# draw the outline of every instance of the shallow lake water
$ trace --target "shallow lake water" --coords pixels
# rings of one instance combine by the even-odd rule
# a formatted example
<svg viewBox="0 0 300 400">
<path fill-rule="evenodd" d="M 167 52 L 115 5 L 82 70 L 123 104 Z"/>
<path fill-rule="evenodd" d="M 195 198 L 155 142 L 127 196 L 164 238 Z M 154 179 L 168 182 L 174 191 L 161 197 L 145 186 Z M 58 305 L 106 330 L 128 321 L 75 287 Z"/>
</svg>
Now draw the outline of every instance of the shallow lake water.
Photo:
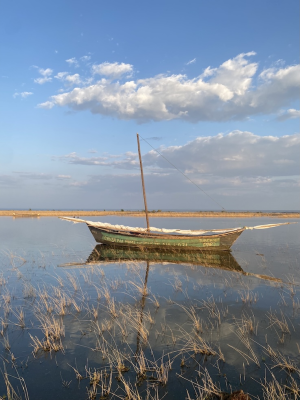
<svg viewBox="0 0 300 400">
<path fill-rule="evenodd" d="M 0 324 L 1 360 L 0 397 L 16 391 L 15 396 L 26 399 L 103 399 L 107 398 L 148 399 L 196 399 L 221 398 L 221 394 L 242 390 L 257 399 L 300 398 L 300 251 L 299 247 L 300 223 L 265 230 L 247 230 L 236 240 L 229 255 L 199 253 L 192 257 L 188 255 L 119 251 L 108 251 L 107 246 L 97 246 L 86 224 L 75 224 L 55 218 L 21 218 L 1 217 L 0 222 Z M 269 218 L 238 219 L 152 218 L 151 225 L 156 227 L 190 229 L 228 228 L 297 221 Z M 145 226 L 144 219 L 125 217 L 102 217 L 100 221 L 131 226 Z M 97 217 L 86 217 L 96 222 Z"/>
</svg>

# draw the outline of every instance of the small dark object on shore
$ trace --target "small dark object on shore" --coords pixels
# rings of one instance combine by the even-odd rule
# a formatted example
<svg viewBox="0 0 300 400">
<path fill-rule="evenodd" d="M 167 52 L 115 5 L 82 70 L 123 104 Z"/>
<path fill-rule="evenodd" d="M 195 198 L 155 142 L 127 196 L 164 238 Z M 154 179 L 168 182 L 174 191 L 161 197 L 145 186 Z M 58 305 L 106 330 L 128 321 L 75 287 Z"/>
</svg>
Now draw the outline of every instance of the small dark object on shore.
<svg viewBox="0 0 300 400">
<path fill-rule="evenodd" d="M 250 400 L 250 399 L 249 395 L 243 392 L 243 390 L 239 390 L 230 394 L 228 393 L 222 393 L 217 397 L 221 400 Z"/>
</svg>

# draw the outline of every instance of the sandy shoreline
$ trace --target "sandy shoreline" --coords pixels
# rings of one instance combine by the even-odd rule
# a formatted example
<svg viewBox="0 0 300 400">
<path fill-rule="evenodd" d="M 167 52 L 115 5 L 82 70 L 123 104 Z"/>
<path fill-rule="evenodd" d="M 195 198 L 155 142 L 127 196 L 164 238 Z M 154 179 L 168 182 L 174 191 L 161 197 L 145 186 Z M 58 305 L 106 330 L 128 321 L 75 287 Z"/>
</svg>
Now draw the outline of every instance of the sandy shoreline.
<svg viewBox="0 0 300 400">
<path fill-rule="evenodd" d="M 161 218 L 174 217 L 179 218 L 183 217 L 198 218 L 247 218 L 260 217 L 283 218 L 300 218 L 300 212 L 286 212 L 282 213 L 276 212 L 203 212 L 168 212 L 163 211 L 159 212 L 149 212 L 149 218 Z M 135 211 L 90 211 L 78 210 L 74 211 L 46 210 L 36 210 L 32 211 L 24 210 L 0 210 L 0 216 L 25 217 L 45 217 L 74 216 L 117 216 L 144 217 L 146 213 Z"/>
</svg>

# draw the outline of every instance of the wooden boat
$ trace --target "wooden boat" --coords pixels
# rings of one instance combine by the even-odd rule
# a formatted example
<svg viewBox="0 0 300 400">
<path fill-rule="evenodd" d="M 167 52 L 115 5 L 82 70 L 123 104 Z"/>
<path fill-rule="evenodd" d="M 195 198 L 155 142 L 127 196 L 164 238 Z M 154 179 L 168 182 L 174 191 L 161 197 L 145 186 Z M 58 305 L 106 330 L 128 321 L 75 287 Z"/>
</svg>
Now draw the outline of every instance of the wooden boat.
<svg viewBox="0 0 300 400">
<path fill-rule="evenodd" d="M 99 243 L 121 246 L 157 248 L 183 248 L 187 250 L 209 250 L 213 249 L 224 250 L 228 250 L 245 229 L 265 229 L 281 225 L 290 224 L 288 223 L 262 225 L 254 227 L 243 227 L 228 229 L 201 230 L 195 231 L 189 230 L 150 228 L 145 188 L 141 155 L 140 150 L 139 136 L 137 133 L 137 140 L 143 192 L 147 229 L 137 228 L 83 220 L 78 218 L 60 217 L 60 218 L 78 223 L 79 222 L 86 223 L 95 239 Z"/>
<path fill-rule="evenodd" d="M 90 230 L 95 239 L 98 243 L 110 244 L 122 246 L 156 248 L 183 248 L 187 250 L 191 250 L 195 249 L 202 250 L 210 250 L 215 247 L 219 250 L 229 250 L 232 245 L 244 230 L 244 228 L 238 228 L 234 230 L 220 234 L 200 235 L 175 235 L 157 234 L 149 232 L 139 232 L 120 230 L 109 228 L 96 227 L 93 225 L 87 224 Z"/>
</svg>

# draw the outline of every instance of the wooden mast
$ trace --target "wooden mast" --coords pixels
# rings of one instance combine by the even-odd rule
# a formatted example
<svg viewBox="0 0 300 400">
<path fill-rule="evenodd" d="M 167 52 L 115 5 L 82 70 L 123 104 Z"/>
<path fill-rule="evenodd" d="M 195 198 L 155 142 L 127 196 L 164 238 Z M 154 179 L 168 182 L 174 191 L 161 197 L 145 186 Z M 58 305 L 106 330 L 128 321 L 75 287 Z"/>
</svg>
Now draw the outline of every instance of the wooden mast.
<svg viewBox="0 0 300 400">
<path fill-rule="evenodd" d="M 139 135 L 137 132 L 137 140 L 139 157 L 140 167 L 141 172 L 141 176 L 143 192 L 144 201 L 146 217 L 147 227 L 147 231 L 150 231 L 150 226 L 149 221 L 147 204 L 145 188 L 144 179 L 142 162 L 140 148 Z"/>
</svg>

